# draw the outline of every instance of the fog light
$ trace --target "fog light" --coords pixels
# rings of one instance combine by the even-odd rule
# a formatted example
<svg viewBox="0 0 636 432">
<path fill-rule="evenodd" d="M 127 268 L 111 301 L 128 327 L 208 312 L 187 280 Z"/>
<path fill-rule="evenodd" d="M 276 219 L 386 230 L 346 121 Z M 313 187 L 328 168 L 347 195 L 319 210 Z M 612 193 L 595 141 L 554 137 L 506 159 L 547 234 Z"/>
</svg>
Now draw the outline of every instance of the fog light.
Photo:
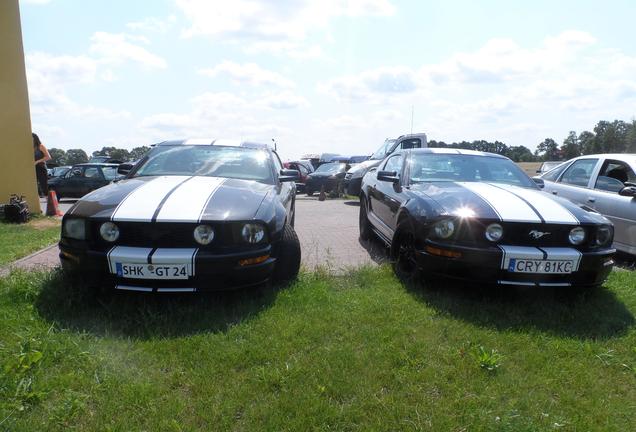
<svg viewBox="0 0 636 432">
<path fill-rule="evenodd" d="M 569 241 L 574 245 L 578 245 L 582 244 L 585 240 L 586 235 L 585 230 L 581 227 L 575 227 L 570 231 L 569 236 Z"/>
<path fill-rule="evenodd" d="M 196 242 L 202 245 L 208 245 L 214 238 L 214 231 L 212 227 L 208 225 L 198 225 L 194 230 L 193 235 Z"/>
<path fill-rule="evenodd" d="M 496 223 L 494 223 L 489 225 L 486 229 L 485 234 L 486 238 L 490 241 L 495 242 L 499 241 L 503 236 L 503 228 L 500 224 Z"/>
<path fill-rule="evenodd" d="M 106 241 L 111 242 L 115 242 L 119 238 L 120 232 L 118 227 L 112 222 L 104 222 L 100 227 L 100 234 L 102 238 Z"/>
</svg>

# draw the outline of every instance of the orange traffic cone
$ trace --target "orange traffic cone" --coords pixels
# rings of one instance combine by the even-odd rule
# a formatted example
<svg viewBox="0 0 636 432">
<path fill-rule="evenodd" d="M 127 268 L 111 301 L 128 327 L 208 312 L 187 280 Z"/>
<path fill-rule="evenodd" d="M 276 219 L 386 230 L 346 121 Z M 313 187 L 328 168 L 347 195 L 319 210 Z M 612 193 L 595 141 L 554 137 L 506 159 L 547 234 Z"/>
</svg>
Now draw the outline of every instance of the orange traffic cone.
<svg viewBox="0 0 636 432">
<path fill-rule="evenodd" d="M 46 216 L 63 216 L 63 213 L 61 212 L 56 194 L 56 192 L 51 190 L 48 194 L 47 201 L 46 212 Z"/>
</svg>

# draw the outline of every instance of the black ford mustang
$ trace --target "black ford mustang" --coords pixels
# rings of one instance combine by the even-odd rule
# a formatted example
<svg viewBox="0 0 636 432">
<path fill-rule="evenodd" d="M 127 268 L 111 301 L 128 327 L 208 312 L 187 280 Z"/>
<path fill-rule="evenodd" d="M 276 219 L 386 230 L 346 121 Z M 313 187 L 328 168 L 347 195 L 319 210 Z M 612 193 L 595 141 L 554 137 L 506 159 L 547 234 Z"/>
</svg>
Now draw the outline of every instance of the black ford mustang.
<svg viewBox="0 0 636 432">
<path fill-rule="evenodd" d="M 590 209 L 582 208 L 566 200 L 549 196 L 509 159 L 495 154 L 445 149 L 416 149 L 395 153 L 382 162 L 378 169 L 366 174 L 362 183 L 360 215 L 360 237 L 365 240 L 375 233 L 390 246 L 395 273 L 403 280 L 413 282 L 421 275 L 441 275 L 473 282 L 536 286 L 597 286 L 603 284 L 613 265 L 613 227 L 607 219 Z"/>
<path fill-rule="evenodd" d="M 120 166 L 120 171 L 131 169 L 125 179 L 90 193 L 76 203 L 64 216 L 60 244 L 60 256 L 64 270 L 80 272 L 88 278 L 111 281 L 117 289 L 141 291 L 176 292 L 231 288 L 261 283 L 269 279 L 288 280 L 296 277 L 300 263 L 300 245 L 294 229 L 296 171 L 283 170 L 279 157 L 265 145 L 204 140 L 162 142 L 133 167 Z"/>
</svg>

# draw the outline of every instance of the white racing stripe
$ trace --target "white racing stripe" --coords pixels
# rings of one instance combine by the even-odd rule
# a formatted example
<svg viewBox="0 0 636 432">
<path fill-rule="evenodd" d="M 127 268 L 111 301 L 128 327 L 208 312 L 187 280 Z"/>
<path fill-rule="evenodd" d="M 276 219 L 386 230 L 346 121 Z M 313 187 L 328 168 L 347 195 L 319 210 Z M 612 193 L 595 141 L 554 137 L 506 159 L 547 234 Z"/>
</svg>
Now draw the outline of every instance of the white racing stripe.
<svg viewBox="0 0 636 432">
<path fill-rule="evenodd" d="M 166 195 L 175 187 L 180 183 L 189 178 L 189 176 L 163 176 L 149 181 L 137 188 L 124 199 L 115 210 L 111 218 L 114 221 L 137 221 L 150 222 L 156 210 Z"/>
<path fill-rule="evenodd" d="M 194 177 L 189 180 L 177 188 L 168 198 L 161 208 L 156 219 L 157 222 L 198 222 L 201 214 L 207 205 L 208 199 L 221 185 L 225 179 L 216 177 Z"/>
<path fill-rule="evenodd" d="M 476 194 L 486 201 L 495 211 L 503 221 L 522 222 L 540 223 L 541 221 L 536 212 L 523 200 L 512 193 L 486 183 L 472 182 L 458 182 L 458 184 L 468 189 Z"/>
<path fill-rule="evenodd" d="M 518 195 L 529 202 L 541 215 L 546 223 L 565 224 L 579 224 L 578 219 L 566 208 L 543 192 L 533 190 L 504 184 L 497 184 L 497 186 Z"/>
<path fill-rule="evenodd" d="M 188 275 L 195 276 L 195 256 L 199 249 L 193 248 L 157 248 L 151 258 L 151 264 L 186 264 L 188 267 Z"/>
<path fill-rule="evenodd" d="M 152 248 L 131 247 L 125 246 L 116 246 L 110 250 L 107 256 L 111 273 L 116 274 L 115 264 L 118 263 L 142 264 L 146 264 L 148 256 L 152 250 Z"/>
</svg>

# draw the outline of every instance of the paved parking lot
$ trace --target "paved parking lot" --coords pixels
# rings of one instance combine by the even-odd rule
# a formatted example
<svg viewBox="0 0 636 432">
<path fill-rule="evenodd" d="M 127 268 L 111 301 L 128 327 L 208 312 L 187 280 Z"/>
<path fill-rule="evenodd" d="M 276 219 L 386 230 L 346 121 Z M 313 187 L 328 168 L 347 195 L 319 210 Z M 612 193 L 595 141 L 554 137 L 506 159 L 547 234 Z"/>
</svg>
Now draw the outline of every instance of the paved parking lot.
<svg viewBox="0 0 636 432">
<path fill-rule="evenodd" d="M 361 242 L 358 237 L 358 220 L 359 202 L 339 199 L 330 199 L 320 202 L 317 197 L 308 197 L 304 195 L 298 195 L 296 203 L 296 216 L 295 227 L 301 243 L 302 259 L 302 265 L 309 270 L 321 267 L 334 273 L 340 273 L 348 269 L 362 265 L 379 263 L 386 259 L 386 250 L 379 242 Z M 51 268 L 59 265 L 58 248 L 54 245 L 16 262 L 14 266 L 22 268 Z M 63 212 L 69 209 L 73 202 L 65 201 L 60 206 Z M 0 269 L 0 274 L 6 273 L 8 268 Z M 45 199 L 42 204 L 44 212 L 46 208 Z"/>
<path fill-rule="evenodd" d="M 349 268 L 361 265 L 378 263 L 386 259 L 385 250 L 378 242 L 360 242 L 358 234 L 358 224 L 359 202 L 355 201 L 337 199 L 320 201 L 315 197 L 307 197 L 303 195 L 298 195 L 296 203 L 296 216 L 295 227 L 301 243 L 302 251 L 302 264 L 307 268 L 311 269 L 321 266 L 331 271 L 340 272 Z"/>
</svg>

